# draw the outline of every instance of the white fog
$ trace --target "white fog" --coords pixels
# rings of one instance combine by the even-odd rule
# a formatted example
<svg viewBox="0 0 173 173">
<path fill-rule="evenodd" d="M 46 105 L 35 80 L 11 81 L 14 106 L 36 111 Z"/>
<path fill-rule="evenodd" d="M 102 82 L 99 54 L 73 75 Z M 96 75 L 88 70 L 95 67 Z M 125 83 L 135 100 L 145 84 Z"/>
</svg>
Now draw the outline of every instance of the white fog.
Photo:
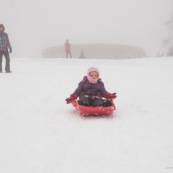
<svg viewBox="0 0 173 173">
<path fill-rule="evenodd" d="M 172 8 L 173 4 L 172 0 L 132 0 L 128 1 L 122 0 L 90 0 L 86 1 L 82 0 L 35 0 L 26 1 L 28 0 L 1 0 L 0 24 L 1 23 L 5 24 L 6 31 L 9 35 L 13 50 L 13 57 L 42 57 L 41 52 L 45 49 L 63 45 L 66 39 L 68 38 L 72 45 L 79 44 L 98 44 L 98 43 L 136 46 L 145 50 L 149 56 L 155 56 L 160 52 L 164 51 L 165 47 L 164 48 L 163 40 L 169 36 L 167 26 L 164 24 L 169 21 L 172 14 Z"/>
<path fill-rule="evenodd" d="M 167 0 L 48 0 L 0 0 L 0 24 L 5 25 L 5 31 L 9 36 L 13 51 L 10 55 L 10 72 L 5 66 L 6 61 L 3 56 L 2 69 L 0 76 L 0 96 L 1 100 L 0 109 L 0 173 L 132 173 L 173 173 L 173 140 L 172 136 L 173 128 L 172 124 L 173 120 L 173 82 L 172 78 L 173 72 L 173 57 L 162 54 L 170 48 L 165 43 L 173 42 L 172 28 L 165 23 L 173 22 L 173 0 Z M 74 91 L 78 84 L 87 73 L 87 69 L 92 66 L 99 67 L 99 76 L 105 84 L 106 90 L 112 93 L 116 92 L 117 97 L 114 101 L 116 108 L 111 116 L 82 117 L 73 106 L 65 101 Z M 71 44 L 72 58 L 65 58 L 64 43 L 68 37 Z M 8 43 L 1 33 L 1 56 L 3 51 L 2 42 Z M 86 58 L 79 58 L 80 50 L 84 50 Z"/>
</svg>

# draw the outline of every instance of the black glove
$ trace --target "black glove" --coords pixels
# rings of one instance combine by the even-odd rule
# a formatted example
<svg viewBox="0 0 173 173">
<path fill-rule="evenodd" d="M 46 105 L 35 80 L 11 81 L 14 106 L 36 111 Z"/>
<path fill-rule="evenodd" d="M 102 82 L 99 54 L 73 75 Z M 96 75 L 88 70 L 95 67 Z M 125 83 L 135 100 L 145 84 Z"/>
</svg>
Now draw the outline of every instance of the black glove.
<svg viewBox="0 0 173 173">
<path fill-rule="evenodd" d="M 9 53 L 12 53 L 12 49 L 13 48 L 9 47 Z"/>
</svg>

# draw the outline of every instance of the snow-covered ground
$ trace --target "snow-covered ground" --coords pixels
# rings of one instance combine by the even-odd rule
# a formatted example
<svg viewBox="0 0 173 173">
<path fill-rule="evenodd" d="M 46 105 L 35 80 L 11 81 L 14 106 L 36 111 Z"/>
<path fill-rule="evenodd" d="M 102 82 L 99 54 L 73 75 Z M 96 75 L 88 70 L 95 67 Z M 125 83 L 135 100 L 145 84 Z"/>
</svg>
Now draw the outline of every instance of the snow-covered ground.
<svg viewBox="0 0 173 173">
<path fill-rule="evenodd" d="M 1 100 L 0 107 L 0 173 L 116 173 L 168 173 L 173 172 L 173 97 L 173 58 L 162 58 L 153 58 L 126 60 L 106 60 L 86 59 L 82 60 L 72 59 L 65 59 L 17 58 L 11 59 L 12 74 L 8 74 L 4 73 L 0 74 L 0 96 Z M 78 83 L 83 77 L 90 66 L 97 66 L 101 72 L 101 76 L 106 88 L 110 92 L 117 92 L 118 97 L 115 101 L 117 109 L 111 117 L 107 118 L 84 118 L 78 115 L 72 105 L 67 105 L 65 100 L 75 89 Z"/>
</svg>

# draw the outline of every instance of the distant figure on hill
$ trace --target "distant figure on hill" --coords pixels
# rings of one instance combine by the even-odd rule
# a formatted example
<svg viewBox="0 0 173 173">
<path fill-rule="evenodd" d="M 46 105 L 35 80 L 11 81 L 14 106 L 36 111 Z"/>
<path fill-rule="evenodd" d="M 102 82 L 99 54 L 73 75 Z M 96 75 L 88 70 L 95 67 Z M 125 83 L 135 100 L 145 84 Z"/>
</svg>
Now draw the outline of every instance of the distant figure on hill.
<svg viewBox="0 0 173 173">
<path fill-rule="evenodd" d="M 6 62 L 5 69 L 6 73 L 11 73 L 10 68 L 10 60 L 9 53 L 13 53 L 12 52 L 12 48 L 9 41 L 8 34 L 4 32 L 5 28 L 3 24 L 0 24 L 0 73 L 2 73 L 2 60 L 3 54 L 6 60 Z M 8 51 L 9 48 L 9 52 Z"/>
<path fill-rule="evenodd" d="M 66 56 L 67 59 L 69 54 L 70 58 L 72 58 L 71 51 L 70 52 L 71 45 L 68 40 L 69 39 L 67 39 L 64 46 L 65 46 Z"/>
<path fill-rule="evenodd" d="M 82 50 L 79 57 L 81 59 L 85 59 L 84 51 Z"/>
</svg>

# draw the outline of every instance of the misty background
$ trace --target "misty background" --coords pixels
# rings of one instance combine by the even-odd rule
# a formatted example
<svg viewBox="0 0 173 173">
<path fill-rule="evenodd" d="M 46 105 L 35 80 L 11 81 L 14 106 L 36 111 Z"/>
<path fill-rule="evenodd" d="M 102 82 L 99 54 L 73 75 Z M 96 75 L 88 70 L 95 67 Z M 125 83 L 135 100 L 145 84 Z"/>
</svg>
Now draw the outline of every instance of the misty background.
<svg viewBox="0 0 173 173">
<path fill-rule="evenodd" d="M 43 0 L 45 1 L 39 0 L 0 0 L 0 4 L 1 8 L 0 13 L 0 23 L 4 24 L 6 33 L 8 33 L 13 50 L 12 57 L 42 57 L 42 54 L 46 49 L 60 47 L 64 45 L 66 39 L 68 38 L 72 46 L 76 44 L 112 44 L 136 47 L 145 51 L 147 56 L 155 56 L 165 54 L 167 53 L 171 43 L 171 39 L 173 39 L 173 32 L 171 29 L 171 23 L 173 12 L 173 0 L 90 0 Z"/>
</svg>

